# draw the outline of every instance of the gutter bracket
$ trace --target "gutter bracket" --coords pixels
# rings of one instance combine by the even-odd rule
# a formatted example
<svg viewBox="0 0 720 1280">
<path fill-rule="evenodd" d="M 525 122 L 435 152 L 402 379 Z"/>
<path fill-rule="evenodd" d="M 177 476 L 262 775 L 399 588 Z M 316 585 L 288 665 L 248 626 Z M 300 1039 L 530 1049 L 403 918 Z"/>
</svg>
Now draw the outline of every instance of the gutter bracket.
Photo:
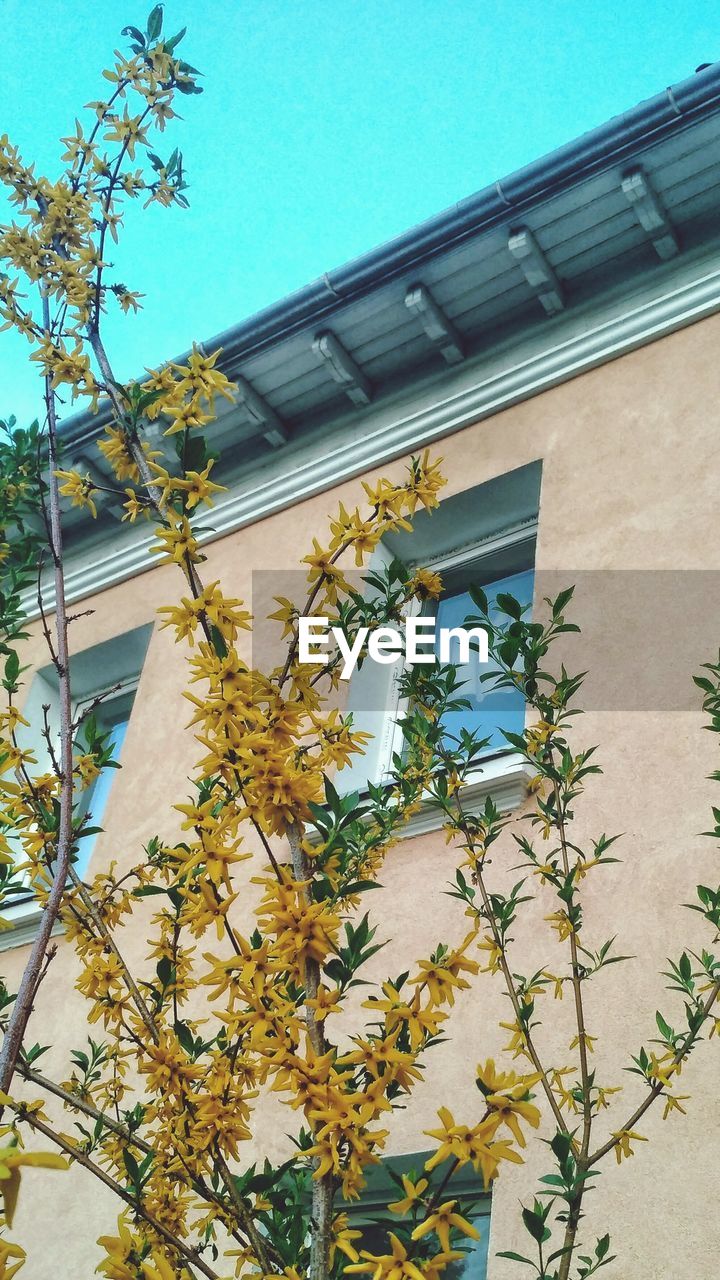
<svg viewBox="0 0 720 1280">
<path fill-rule="evenodd" d="M 630 204 L 638 222 L 650 239 L 660 260 L 667 260 L 677 255 L 679 251 L 679 245 L 675 231 L 643 171 L 638 168 L 624 175 L 621 182 L 622 191 Z"/>
<path fill-rule="evenodd" d="M 338 383 L 356 406 L 363 407 L 369 404 L 372 398 L 372 389 L 370 383 L 352 357 L 346 350 L 335 334 L 328 330 L 316 334 L 312 344 L 312 349 L 317 358 L 326 364 L 334 381 Z"/>
<path fill-rule="evenodd" d="M 548 316 L 553 316 L 564 309 L 565 303 L 562 286 L 552 266 L 529 228 L 519 228 L 509 232 L 507 247 L 509 252 L 519 266 L 528 284 L 540 302 Z"/>
<path fill-rule="evenodd" d="M 237 393 L 238 401 L 242 406 L 249 418 L 259 426 L 261 434 L 274 449 L 289 441 L 289 432 L 287 427 L 269 404 L 252 386 L 241 374 L 233 374 L 237 387 Z"/>
<path fill-rule="evenodd" d="M 424 331 L 431 343 L 437 347 L 447 363 L 453 365 L 463 362 L 465 356 L 462 341 L 454 325 L 434 299 L 426 286 L 420 283 L 409 288 L 405 297 L 405 304 L 409 311 L 417 316 Z"/>
</svg>

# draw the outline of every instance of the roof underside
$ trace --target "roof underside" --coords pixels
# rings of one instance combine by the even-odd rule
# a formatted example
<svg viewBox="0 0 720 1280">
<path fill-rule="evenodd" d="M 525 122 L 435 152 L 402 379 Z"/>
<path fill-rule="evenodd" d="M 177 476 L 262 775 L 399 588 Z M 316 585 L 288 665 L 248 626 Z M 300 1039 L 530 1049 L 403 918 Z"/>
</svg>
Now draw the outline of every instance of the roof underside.
<svg viewBox="0 0 720 1280">
<path fill-rule="evenodd" d="M 553 324 L 539 298 L 539 287 L 530 283 L 507 244 L 511 233 L 529 229 L 540 252 L 541 265 L 555 275 L 566 312 L 621 285 L 631 293 L 635 283 L 661 267 L 655 240 L 665 229 L 649 232 L 622 184 L 628 174 L 640 173 L 681 254 L 716 245 L 720 237 L 720 76 L 715 66 L 715 97 L 698 112 L 678 117 L 639 144 L 613 152 L 604 162 L 565 178 L 559 188 L 491 213 L 476 229 L 463 229 L 424 249 L 424 227 L 415 228 L 417 251 L 400 258 L 375 280 L 359 286 L 345 299 L 332 291 L 333 275 L 316 286 L 321 300 L 310 315 L 297 317 L 296 295 L 287 300 L 287 322 L 268 334 L 263 312 L 258 318 L 256 338 L 251 320 L 205 344 L 207 350 L 223 345 L 222 368 L 230 378 L 241 375 L 278 419 L 287 436 L 286 449 L 321 428 L 351 420 L 361 425 L 365 408 L 356 404 L 313 345 L 319 332 L 331 331 L 358 370 L 371 406 L 442 373 L 448 366 L 440 347 L 429 339 L 417 314 L 405 303 L 409 289 L 423 285 L 454 330 L 466 359 L 482 357 L 510 339 L 520 340 L 539 326 Z M 266 423 L 242 404 L 230 406 L 208 432 L 223 452 L 223 471 L 228 480 L 263 462 L 273 450 Z M 103 420 L 80 415 L 66 424 L 66 439 L 73 453 L 89 460 L 96 454 L 89 447 Z M 83 517 L 75 512 L 69 531 L 80 535 Z M 107 527 L 119 514 L 107 509 L 100 524 Z"/>
</svg>

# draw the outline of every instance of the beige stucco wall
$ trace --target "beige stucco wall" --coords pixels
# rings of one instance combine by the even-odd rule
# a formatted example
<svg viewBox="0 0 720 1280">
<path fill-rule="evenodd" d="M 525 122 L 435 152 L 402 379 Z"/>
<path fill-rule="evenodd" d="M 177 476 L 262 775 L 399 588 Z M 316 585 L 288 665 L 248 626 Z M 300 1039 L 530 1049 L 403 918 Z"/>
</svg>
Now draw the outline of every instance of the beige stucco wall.
<svg viewBox="0 0 720 1280">
<path fill-rule="evenodd" d="M 710 319 L 589 373 L 442 441 L 448 496 L 539 458 L 544 465 L 536 568 L 571 572 L 604 569 L 719 569 L 720 559 L 716 505 L 719 318 Z M 588 1028 L 600 1037 L 596 1053 L 599 1079 L 626 1087 L 620 1110 L 597 1122 L 597 1134 L 610 1133 L 641 1097 L 642 1085 L 623 1072 L 630 1053 L 653 1035 L 655 1008 L 670 1006 L 659 977 L 667 955 L 701 940 L 696 918 L 680 908 L 698 881 L 718 873 L 711 843 L 699 837 L 716 796 L 706 776 L 717 763 L 697 712 L 622 711 L 589 712 L 577 734 L 583 744 L 599 742 L 603 777 L 593 781 L 578 814 L 579 834 L 625 831 L 620 863 L 591 879 L 587 896 L 588 933 L 600 940 L 617 932 L 619 951 L 648 955 L 648 965 L 609 968 L 588 990 Z M 720 1229 L 712 1205 L 719 1136 L 718 1046 L 702 1045 L 683 1075 L 684 1092 L 693 1095 L 687 1114 L 661 1123 L 657 1112 L 641 1126 L 650 1141 L 616 1171 L 614 1161 L 588 1202 L 589 1234 L 611 1229 L 618 1261 L 606 1274 L 634 1280 L 672 1275 L 677 1280 L 708 1280 L 716 1274 Z M 130 866 L 148 836 L 173 831 L 172 801 L 178 799 L 196 751 L 185 724 L 183 651 L 165 630 L 152 635 L 115 784 L 93 860 L 98 868 L 112 857 Z M 455 863 L 439 833 L 401 843 L 386 860 L 382 891 L 371 898 L 381 934 L 392 932 L 391 944 L 372 963 L 381 978 L 464 932 L 461 904 L 442 894 Z M 28 1280 L 85 1280 L 100 1257 L 94 1239 L 114 1225 L 115 1204 L 82 1170 L 65 1174 L 28 1173 L 13 1233 L 29 1251 Z M 408 1109 L 393 1118 L 390 1152 L 421 1150 L 441 1102 L 471 1123 L 478 1103 L 472 1072 L 477 1059 L 501 1055 L 504 1035 L 496 1025 L 509 1012 L 497 979 L 485 977 L 455 1008 L 451 1042 L 429 1055 L 426 1080 Z M 248 596 L 251 569 L 294 566 L 338 499 L 354 504 L 360 482 L 350 482 L 209 546 L 205 577 L 220 577 L 230 594 Z M 72 647 L 78 651 L 152 619 L 156 605 L 173 599 L 180 585 L 174 568 L 162 567 L 104 592 L 89 602 L 95 612 L 72 623 Z M 39 994 L 30 1037 L 55 1046 L 46 1061 L 49 1072 L 67 1074 L 69 1049 L 83 1041 L 85 1005 L 72 989 L 77 967 L 61 938 L 59 954 Z M 524 1245 L 516 1229 L 518 1198 L 532 1195 L 534 1173 L 548 1171 L 533 1160 L 504 1174 L 494 1192 L 491 1251 Z M 557 954 L 538 902 L 517 944 L 518 966 L 530 973 Z M 557 1034 L 541 1032 L 540 1041 L 561 1058 L 571 1036 L 568 1000 L 549 1009 Z M 571 653 L 575 668 L 593 667 L 606 661 L 608 638 L 587 634 Z M 144 953 L 144 923 L 130 925 L 123 950 L 139 959 Z M 688 682 L 699 661 L 714 654 L 677 652 L 678 671 Z M 16 981 L 27 949 L 5 952 L 0 969 Z M 271 1131 L 271 1155 L 283 1151 L 287 1112 Z M 41 666 L 47 659 L 37 630 L 28 647 L 29 660 Z M 513 1263 L 491 1262 L 490 1280 L 516 1275 Z M 495 864 L 516 862 L 508 839 Z M 647 636 L 647 663 L 653 663 L 652 636 Z"/>
</svg>

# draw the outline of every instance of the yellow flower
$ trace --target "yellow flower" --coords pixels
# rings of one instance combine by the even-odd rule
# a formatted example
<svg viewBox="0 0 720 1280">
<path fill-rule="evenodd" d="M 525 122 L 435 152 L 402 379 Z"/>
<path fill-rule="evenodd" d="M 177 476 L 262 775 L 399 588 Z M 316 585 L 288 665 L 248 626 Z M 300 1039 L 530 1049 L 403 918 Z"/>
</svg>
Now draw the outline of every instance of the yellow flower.
<svg viewBox="0 0 720 1280">
<path fill-rule="evenodd" d="M 316 998 L 306 1001 L 307 1007 L 314 1009 L 316 1021 L 320 1022 L 333 1013 L 340 1013 L 339 1001 L 341 996 L 341 991 L 337 988 L 331 991 L 321 984 L 318 989 Z"/>
<path fill-rule="evenodd" d="M 547 916 L 546 915 L 545 920 L 551 923 L 553 928 L 558 932 L 558 941 L 563 941 L 573 935 L 575 931 L 574 927 L 565 910 L 559 910 Z"/>
<path fill-rule="evenodd" d="M 426 569 L 417 569 L 407 584 L 407 590 L 423 601 L 429 598 L 438 599 L 442 592 L 442 579 L 439 574 Z"/>
<path fill-rule="evenodd" d="M 141 308 L 140 299 L 146 295 L 136 292 L 134 292 L 120 286 L 116 286 L 114 291 L 122 311 L 126 314 L 131 310 L 137 312 Z"/>
<path fill-rule="evenodd" d="M 583 1041 L 588 1052 L 594 1052 L 594 1045 L 599 1037 L 590 1035 L 586 1032 L 583 1032 L 572 1040 L 569 1046 L 569 1050 L 579 1047 L 580 1043 Z"/>
<path fill-rule="evenodd" d="M 8 1226 L 12 1226 L 20 1185 L 20 1168 L 25 1167 L 36 1167 L 58 1169 L 68 1169 L 68 1162 L 58 1154 L 41 1152 L 27 1152 L 11 1145 L 0 1149 L 0 1193 L 3 1199 L 4 1213 Z"/>
<path fill-rule="evenodd" d="M 181 376 L 178 385 L 181 392 L 199 396 L 211 403 L 219 395 L 232 403 L 235 398 L 233 394 L 237 386 L 227 379 L 223 373 L 215 367 L 222 350 L 216 350 L 211 356 L 207 356 L 195 345 L 186 366 L 173 365 L 173 369 Z"/>
<path fill-rule="evenodd" d="M 675 1059 L 674 1055 L 669 1052 L 665 1054 L 659 1059 L 653 1051 L 646 1072 L 648 1079 L 665 1087 L 671 1086 L 672 1075 L 680 1074 L 680 1065 Z"/>
<path fill-rule="evenodd" d="M 147 126 L 143 127 L 141 115 L 131 117 L 126 106 L 122 117 L 117 115 L 109 117 L 112 121 L 112 127 L 106 131 L 104 136 L 107 141 L 115 141 L 125 145 L 128 157 L 132 160 L 135 156 L 135 149 L 138 144 L 145 144 L 147 140 Z"/>
<path fill-rule="evenodd" d="M 340 1250 L 351 1262 L 356 1263 L 359 1259 L 359 1255 L 352 1241 L 362 1238 L 362 1231 L 349 1229 L 348 1214 L 342 1213 L 337 1216 L 332 1224 L 333 1234 L 330 1253 L 330 1269 L 332 1269 L 336 1250 Z"/>
<path fill-rule="evenodd" d="M 203 427 L 212 420 L 212 415 L 201 410 L 198 401 L 194 399 L 179 405 L 171 405 L 162 411 L 173 418 L 171 426 L 163 433 L 167 436 L 189 429 Z"/>
<path fill-rule="evenodd" d="M 634 1153 L 631 1147 L 631 1141 L 648 1141 L 643 1136 L 631 1130 L 623 1130 L 611 1135 L 616 1141 L 615 1152 L 617 1163 L 620 1164 L 623 1158 L 631 1157 Z"/>
<path fill-rule="evenodd" d="M 497 1120 L 491 1115 L 472 1128 L 456 1124 L 452 1115 L 447 1108 L 443 1107 L 437 1113 L 443 1125 L 442 1129 L 423 1132 L 440 1142 L 438 1149 L 426 1162 L 425 1168 L 428 1172 L 452 1156 L 461 1164 L 472 1163 L 476 1170 L 481 1172 L 486 1186 L 496 1176 L 500 1160 L 505 1159 L 515 1163 L 524 1163 L 522 1158 L 506 1141 L 496 1141 L 494 1137 L 497 1129 Z"/>
<path fill-rule="evenodd" d="M 447 1004 L 454 1005 L 455 991 L 469 988 L 469 983 L 458 974 L 463 969 L 471 973 L 477 973 L 479 968 L 477 962 L 468 959 L 458 953 L 453 953 L 436 962 L 421 961 L 418 966 L 421 972 L 415 977 L 409 980 L 410 985 L 421 984 L 427 987 L 433 1005 Z"/>
<path fill-rule="evenodd" d="M 386 998 L 382 1000 L 375 996 L 370 996 L 363 1006 L 372 1010 L 384 1013 L 388 1032 L 392 1032 L 399 1022 L 408 1027 L 412 1049 L 417 1049 L 428 1035 L 433 1036 L 437 1035 L 442 1022 L 446 1021 L 448 1016 L 432 1005 L 426 1008 L 421 1008 L 421 992 L 417 990 L 411 1002 L 404 1001 L 400 994 L 390 982 L 383 984 L 382 990 Z"/>
<path fill-rule="evenodd" d="M 439 458 L 431 463 L 429 459 L 429 450 L 425 450 L 421 458 L 413 458 L 410 467 L 410 479 L 406 487 L 409 495 L 409 510 L 413 514 L 418 504 L 422 505 L 426 510 L 431 510 L 439 505 L 437 494 L 446 482 L 439 469 L 443 459 Z"/>
<path fill-rule="evenodd" d="M 520 1117 L 534 1128 L 538 1128 L 540 1123 L 540 1111 L 530 1101 L 529 1088 L 541 1078 L 539 1072 L 524 1076 L 518 1076 L 513 1072 L 502 1073 L 496 1071 L 494 1062 L 491 1058 L 483 1065 L 477 1065 L 477 1083 L 485 1097 L 486 1105 L 499 1124 L 505 1124 L 510 1130 L 519 1146 L 524 1147 L 526 1143 L 519 1122 Z"/>
<path fill-rule="evenodd" d="M 483 967 L 483 971 L 493 974 L 499 971 L 501 966 L 502 952 L 500 948 L 492 936 L 486 935 L 478 944 L 478 949 L 488 952 L 487 964 Z"/>
<path fill-rule="evenodd" d="M 98 492 L 89 475 L 81 476 L 78 472 L 58 470 L 54 473 L 58 478 L 66 480 L 64 484 L 60 486 L 59 491 L 62 495 L 69 497 L 73 507 L 86 508 L 91 512 L 93 518 L 97 518 L 97 510 L 92 495 Z"/>
<path fill-rule="evenodd" d="M 142 1246 L 139 1240 L 129 1228 L 125 1219 L 122 1215 L 118 1220 L 118 1236 L 101 1236 L 97 1242 L 105 1251 L 107 1255 L 98 1266 L 96 1270 L 110 1280 L 137 1280 L 137 1270 L 134 1264 L 130 1266 L 126 1264 L 135 1256 Z"/>
<path fill-rule="evenodd" d="M 402 1183 L 405 1195 L 402 1199 L 387 1205 L 391 1212 L 400 1215 L 405 1215 L 422 1197 L 429 1184 L 427 1178 L 421 1178 L 415 1185 L 408 1176 L 402 1175 Z"/>
<path fill-rule="evenodd" d="M 183 491 L 185 495 L 185 502 L 188 509 L 192 510 L 198 503 L 203 502 L 209 506 L 213 505 L 213 494 L 228 491 L 226 486 L 218 485 L 209 480 L 209 474 L 214 464 L 212 459 L 207 465 L 203 472 L 187 471 L 184 479 L 178 479 L 173 482 L 173 488 Z"/>
<path fill-rule="evenodd" d="M 136 484 L 140 482 L 140 473 L 127 437 L 121 429 L 108 425 L 105 430 L 107 439 L 98 442 L 98 447 L 111 466 L 118 481 L 129 480 Z M 151 451 L 144 442 L 141 449 L 148 461 L 161 455 L 156 451 Z"/>
<path fill-rule="evenodd" d="M 439 1206 L 412 1232 L 411 1238 L 416 1241 L 431 1231 L 435 1232 L 439 1240 L 444 1253 L 448 1253 L 450 1249 L 450 1231 L 454 1228 L 466 1236 L 476 1240 L 480 1240 L 480 1234 L 472 1224 L 455 1211 L 456 1201 L 450 1200 Z"/>
<path fill-rule="evenodd" d="M 26 1252 L 19 1246 L 14 1244 L 6 1239 L 0 1239 L 0 1280 L 11 1280 L 23 1266 L 26 1258 Z M 9 1265 L 11 1259 L 17 1260 L 14 1264 Z"/>
<path fill-rule="evenodd" d="M 166 1258 L 154 1250 L 151 1261 L 143 1261 L 141 1264 L 144 1280 L 178 1280 L 178 1273 L 175 1268 L 168 1262 Z"/>
<path fill-rule="evenodd" d="M 174 525 L 160 528 L 156 533 L 157 542 L 150 549 L 161 556 L 159 563 L 174 563 L 181 564 L 186 560 L 192 563 L 198 563 L 204 558 L 199 551 L 197 543 L 190 524 L 186 517 L 182 515 Z"/>
<path fill-rule="evenodd" d="M 141 495 L 137 495 L 132 489 L 126 487 L 125 492 L 127 496 L 127 500 L 123 505 L 126 514 L 122 516 L 122 521 L 128 521 L 132 523 L 136 520 L 139 515 L 149 517 L 150 513 L 150 502 Z"/>
<path fill-rule="evenodd" d="M 610 1087 L 605 1087 L 597 1086 L 597 1097 L 595 1103 L 597 1110 L 606 1109 L 610 1106 L 609 1097 L 616 1093 L 622 1092 L 622 1086 Z"/>
<path fill-rule="evenodd" d="M 681 1105 L 681 1101 L 689 1100 L 690 1095 L 678 1095 L 668 1094 L 666 1097 L 665 1106 L 663 1112 L 663 1119 L 666 1119 L 673 1110 L 678 1110 L 684 1115 L 687 1113 Z"/>
<path fill-rule="evenodd" d="M 388 1233 L 392 1252 L 385 1255 L 376 1255 L 364 1250 L 359 1256 L 366 1261 L 351 1264 L 345 1268 L 345 1273 L 359 1273 L 365 1271 L 373 1272 L 373 1280 L 426 1280 L 426 1275 L 408 1256 L 406 1248 L 394 1233 Z"/>
</svg>

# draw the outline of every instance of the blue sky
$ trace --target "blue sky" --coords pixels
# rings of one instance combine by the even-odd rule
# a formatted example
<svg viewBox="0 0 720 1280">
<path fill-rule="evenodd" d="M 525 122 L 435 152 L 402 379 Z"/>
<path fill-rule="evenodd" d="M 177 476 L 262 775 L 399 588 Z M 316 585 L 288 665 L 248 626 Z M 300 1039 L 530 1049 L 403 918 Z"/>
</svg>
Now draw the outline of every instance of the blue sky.
<svg viewBox="0 0 720 1280">
<path fill-rule="evenodd" d="M 114 316 L 107 332 L 119 376 L 129 376 L 210 336 L 311 280 L 678 80 L 720 55 L 716 0 L 638 0 L 601 4 L 584 0 L 215 0 L 213 4 L 167 0 L 166 28 L 188 27 L 183 54 L 204 73 L 205 94 L 183 101 L 185 120 L 164 136 L 183 150 L 191 188 L 189 211 L 131 209 L 116 262 L 120 279 L 147 295 L 140 318 Z M 101 94 L 100 71 L 109 63 L 123 24 L 142 24 L 151 5 L 129 0 L 47 0 L 35 7 L 23 0 L 0 0 L 4 74 L 0 86 L 0 127 L 50 176 L 56 172 L 59 136 L 70 132 L 83 104 Z M 38 376 L 27 367 L 28 345 L 13 334 L 0 333 L 0 417 L 14 412 L 21 421 L 37 413 Z"/>
</svg>

